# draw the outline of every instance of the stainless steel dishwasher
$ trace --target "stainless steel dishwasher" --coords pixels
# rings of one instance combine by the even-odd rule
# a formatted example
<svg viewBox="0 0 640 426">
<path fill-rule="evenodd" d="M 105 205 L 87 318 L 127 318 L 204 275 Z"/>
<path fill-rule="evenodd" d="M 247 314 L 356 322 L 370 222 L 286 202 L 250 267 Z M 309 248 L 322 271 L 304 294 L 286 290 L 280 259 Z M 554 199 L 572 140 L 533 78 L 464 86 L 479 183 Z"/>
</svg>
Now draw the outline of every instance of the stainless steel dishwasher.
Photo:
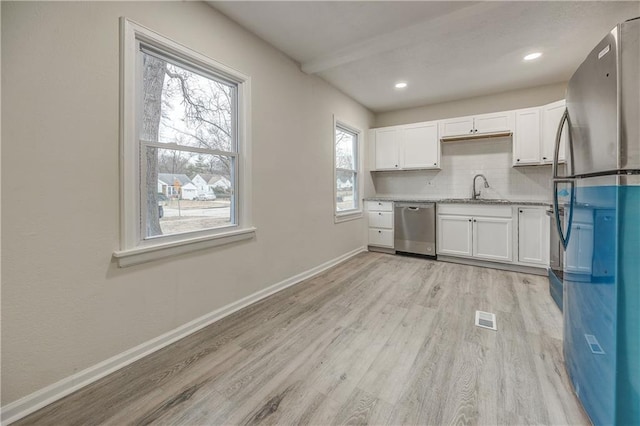
<svg viewBox="0 0 640 426">
<path fill-rule="evenodd" d="M 436 256 L 436 224 L 435 203 L 422 203 L 396 202 L 394 212 L 395 221 L 394 238 L 394 249 L 398 252 L 412 253 L 431 256 Z"/>
</svg>

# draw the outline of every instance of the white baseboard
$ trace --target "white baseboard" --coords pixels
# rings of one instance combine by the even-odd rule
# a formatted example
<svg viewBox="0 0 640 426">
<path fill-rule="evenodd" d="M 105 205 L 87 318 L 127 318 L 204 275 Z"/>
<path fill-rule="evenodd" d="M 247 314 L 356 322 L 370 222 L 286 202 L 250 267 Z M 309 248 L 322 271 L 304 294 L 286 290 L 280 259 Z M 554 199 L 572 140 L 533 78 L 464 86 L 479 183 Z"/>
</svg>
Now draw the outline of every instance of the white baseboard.
<svg viewBox="0 0 640 426">
<path fill-rule="evenodd" d="M 138 360 L 207 326 L 239 310 L 286 288 L 292 286 L 321 273 L 330 268 L 362 252 L 366 251 L 366 247 L 361 247 L 266 288 L 207 314 L 166 333 L 61 380 L 13 402 L 1 408 L 1 425 L 7 425 L 20 419 L 82 388 Z"/>
</svg>

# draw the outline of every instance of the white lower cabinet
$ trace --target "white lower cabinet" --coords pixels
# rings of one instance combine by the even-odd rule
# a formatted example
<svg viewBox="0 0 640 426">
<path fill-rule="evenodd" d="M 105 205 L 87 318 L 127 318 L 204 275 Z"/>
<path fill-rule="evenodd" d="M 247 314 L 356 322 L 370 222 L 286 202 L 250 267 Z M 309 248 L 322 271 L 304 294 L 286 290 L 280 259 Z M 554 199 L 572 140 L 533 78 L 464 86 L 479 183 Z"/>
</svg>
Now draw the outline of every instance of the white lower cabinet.
<svg viewBox="0 0 640 426">
<path fill-rule="evenodd" d="M 386 249 L 393 249 L 394 245 L 394 223 L 393 202 L 389 201 L 366 201 L 366 206 L 368 221 L 368 246 L 378 247 Z"/>
<path fill-rule="evenodd" d="M 393 230 L 385 229 L 377 229 L 369 228 L 369 245 L 382 247 L 393 248 L 394 243 L 393 234 Z"/>
<path fill-rule="evenodd" d="M 369 227 L 374 228 L 393 229 L 393 218 L 394 220 L 393 212 L 373 211 L 368 211 Z"/>
<path fill-rule="evenodd" d="M 484 260 L 509 263 L 513 261 L 512 206 L 479 206 L 451 205 L 439 205 L 438 224 L 438 254 L 442 255 L 468 257 Z"/>
<path fill-rule="evenodd" d="M 472 218 L 467 216 L 447 215 L 438 215 L 438 238 L 437 240 L 438 254 L 442 254 L 458 256 L 472 256 Z"/>
<path fill-rule="evenodd" d="M 441 255 L 462 257 L 494 262 L 507 263 L 539 268 L 548 266 L 549 252 L 549 219 L 546 213 L 546 207 L 529 206 L 479 205 L 449 204 L 438 204 L 438 228 L 437 253 Z M 580 260 L 575 260 L 576 265 L 580 264 Z"/>
<path fill-rule="evenodd" d="M 475 257 L 492 261 L 509 262 L 513 261 L 512 248 L 512 218 L 473 217 L 473 256 Z"/>
<path fill-rule="evenodd" d="M 549 251 L 549 233 L 550 229 L 549 218 L 546 214 L 546 208 L 526 207 L 520 207 L 518 210 L 518 258 L 519 262 L 544 266 L 548 265 Z"/>
</svg>

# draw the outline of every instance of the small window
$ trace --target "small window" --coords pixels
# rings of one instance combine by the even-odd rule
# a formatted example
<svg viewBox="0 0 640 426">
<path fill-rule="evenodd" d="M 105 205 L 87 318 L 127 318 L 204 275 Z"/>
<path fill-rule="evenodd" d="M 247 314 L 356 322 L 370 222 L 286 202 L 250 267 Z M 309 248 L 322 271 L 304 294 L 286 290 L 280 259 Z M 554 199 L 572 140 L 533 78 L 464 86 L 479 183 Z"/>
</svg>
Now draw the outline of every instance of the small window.
<svg viewBox="0 0 640 426">
<path fill-rule="evenodd" d="M 353 216 L 355 214 L 361 214 L 359 195 L 359 131 L 336 120 L 335 125 L 335 174 L 334 178 L 335 202 L 335 213 L 337 218 Z"/>
<path fill-rule="evenodd" d="M 238 235 L 254 230 L 250 225 L 249 186 L 250 181 L 248 123 L 249 78 L 242 74 L 128 20 L 123 19 L 122 90 L 122 134 L 121 138 L 122 160 L 122 250 L 114 255 L 118 258 L 124 258 L 142 249 L 172 247 L 171 255 L 177 253 L 175 247 L 193 242 L 200 248 L 219 244 L 203 244 L 203 240 L 235 237 L 228 241 L 238 241 Z M 134 259 L 131 264 L 140 263 Z"/>
</svg>

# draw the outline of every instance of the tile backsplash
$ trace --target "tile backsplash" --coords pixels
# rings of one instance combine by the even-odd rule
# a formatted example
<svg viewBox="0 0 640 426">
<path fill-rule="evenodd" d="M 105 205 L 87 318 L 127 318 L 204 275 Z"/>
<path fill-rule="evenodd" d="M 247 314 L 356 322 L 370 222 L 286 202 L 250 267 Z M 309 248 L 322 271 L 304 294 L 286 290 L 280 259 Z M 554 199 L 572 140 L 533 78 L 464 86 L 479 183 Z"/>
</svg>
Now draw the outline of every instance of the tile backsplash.
<svg viewBox="0 0 640 426">
<path fill-rule="evenodd" d="M 511 137 L 501 138 L 469 141 L 447 142 L 441 144 L 441 170 L 430 170 L 376 172 L 372 173 L 376 196 L 414 196 L 440 198 L 470 198 L 472 193 L 472 178 L 479 173 L 484 174 L 491 188 L 484 188 L 482 179 L 478 178 L 477 186 L 482 192 L 481 197 L 520 200 L 551 200 L 551 165 L 512 167 L 512 144 Z"/>
</svg>

